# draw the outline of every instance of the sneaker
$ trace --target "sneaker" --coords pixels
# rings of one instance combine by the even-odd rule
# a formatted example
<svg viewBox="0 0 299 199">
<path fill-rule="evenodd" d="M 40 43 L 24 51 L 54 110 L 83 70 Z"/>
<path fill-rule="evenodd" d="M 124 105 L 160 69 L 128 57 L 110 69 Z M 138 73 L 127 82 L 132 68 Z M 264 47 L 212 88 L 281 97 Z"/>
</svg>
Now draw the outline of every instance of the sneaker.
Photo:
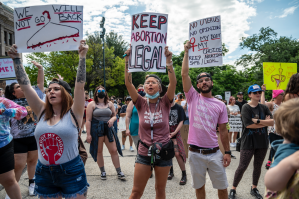
<svg viewBox="0 0 299 199">
<path fill-rule="evenodd" d="M 271 165 L 271 161 L 268 161 L 265 167 L 266 167 L 267 171 L 269 169 Z"/>
<path fill-rule="evenodd" d="M 182 176 L 182 177 L 179 184 L 181 185 L 185 185 L 187 181 L 187 176 Z"/>
<path fill-rule="evenodd" d="M 106 172 L 102 172 L 101 175 L 101 180 L 106 180 Z"/>
<path fill-rule="evenodd" d="M 124 144 L 123 146 L 122 144 L 121 150 L 124 150 L 125 148 Z"/>
<path fill-rule="evenodd" d="M 85 134 L 86 134 L 86 131 L 83 130 L 82 133 Z"/>
<path fill-rule="evenodd" d="M 237 159 L 235 158 L 237 157 L 231 154 L 231 158 L 233 159 Z"/>
<path fill-rule="evenodd" d="M 173 173 L 169 173 L 168 178 L 168 180 L 173 180 L 171 179 L 175 176 L 174 175 Z"/>
<path fill-rule="evenodd" d="M 235 194 L 236 196 L 236 190 L 232 189 L 231 188 L 229 195 L 229 199 L 235 199 L 236 198 Z"/>
<path fill-rule="evenodd" d="M 134 152 L 134 150 L 132 146 L 130 146 L 130 151 L 133 152 Z"/>
<path fill-rule="evenodd" d="M 29 196 L 34 196 L 35 194 L 34 193 L 35 183 L 31 183 L 28 188 L 29 190 Z"/>
<path fill-rule="evenodd" d="M 5 199 L 10 199 L 10 198 L 6 193 L 6 195 Z"/>
<path fill-rule="evenodd" d="M 234 147 L 233 143 L 230 143 L 230 147 Z"/>
<path fill-rule="evenodd" d="M 119 172 L 118 175 L 118 179 L 125 181 L 126 179 L 125 174 L 124 176 L 123 172 Z"/>
<path fill-rule="evenodd" d="M 253 188 L 253 190 L 251 186 L 251 190 L 250 194 L 253 196 L 255 196 L 255 198 L 259 199 L 263 199 L 263 198 L 259 193 L 258 189 L 257 188 Z"/>
</svg>

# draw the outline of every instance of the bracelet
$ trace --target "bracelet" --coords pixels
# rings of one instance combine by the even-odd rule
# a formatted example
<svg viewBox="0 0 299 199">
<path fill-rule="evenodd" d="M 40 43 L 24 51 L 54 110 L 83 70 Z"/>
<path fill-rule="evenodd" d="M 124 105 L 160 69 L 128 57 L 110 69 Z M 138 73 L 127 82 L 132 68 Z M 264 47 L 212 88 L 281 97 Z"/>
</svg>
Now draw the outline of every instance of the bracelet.
<svg viewBox="0 0 299 199">
<path fill-rule="evenodd" d="M 262 92 L 265 92 L 265 90 L 262 90 Z"/>
<path fill-rule="evenodd" d="M 12 60 L 20 59 L 22 58 L 15 58 Z"/>
<path fill-rule="evenodd" d="M 171 63 L 166 63 L 166 66 L 173 66 L 173 61 L 169 62 Z"/>
</svg>

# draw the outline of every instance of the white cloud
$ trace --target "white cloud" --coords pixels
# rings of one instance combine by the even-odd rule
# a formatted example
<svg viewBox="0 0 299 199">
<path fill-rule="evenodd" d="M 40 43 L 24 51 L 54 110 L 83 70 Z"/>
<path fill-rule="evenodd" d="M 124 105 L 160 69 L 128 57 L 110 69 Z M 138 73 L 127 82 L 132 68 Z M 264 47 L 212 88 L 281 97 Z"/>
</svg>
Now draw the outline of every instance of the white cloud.
<svg viewBox="0 0 299 199">
<path fill-rule="evenodd" d="M 284 9 L 283 14 L 277 17 L 279 18 L 283 18 L 288 16 L 289 15 L 293 14 L 294 12 L 298 7 L 299 6 L 294 6 Z"/>
<path fill-rule="evenodd" d="M 106 19 L 105 24 L 106 32 L 113 31 L 123 35 L 126 41 L 130 43 L 130 36 L 131 16 L 129 13 L 130 7 L 137 11 L 140 7 L 140 12 L 146 11 L 150 11 L 163 13 L 167 13 L 169 18 L 168 35 L 169 35 L 168 44 L 171 50 L 176 54 L 177 54 L 183 50 L 183 42 L 188 39 L 188 24 L 193 21 L 212 16 L 221 15 L 222 23 L 222 40 L 226 45 L 230 53 L 236 50 L 240 42 L 240 37 L 247 37 L 246 31 L 250 30 L 250 18 L 256 16 L 256 10 L 251 3 L 257 2 L 258 3 L 264 0 L 210 0 L 205 2 L 199 1 L 183 0 L 115 0 L 111 1 L 101 0 L 90 0 L 82 2 L 81 0 L 64 0 L 64 4 L 68 3 L 72 5 L 82 5 L 84 2 L 84 34 L 86 31 L 90 32 L 99 31 L 99 23 L 104 15 Z M 41 0 L 5 0 L 2 2 L 13 8 L 27 6 L 49 4 L 59 4 L 60 2 L 56 0 L 46 0 L 46 3 Z M 141 10 L 144 6 L 146 10 Z"/>
</svg>

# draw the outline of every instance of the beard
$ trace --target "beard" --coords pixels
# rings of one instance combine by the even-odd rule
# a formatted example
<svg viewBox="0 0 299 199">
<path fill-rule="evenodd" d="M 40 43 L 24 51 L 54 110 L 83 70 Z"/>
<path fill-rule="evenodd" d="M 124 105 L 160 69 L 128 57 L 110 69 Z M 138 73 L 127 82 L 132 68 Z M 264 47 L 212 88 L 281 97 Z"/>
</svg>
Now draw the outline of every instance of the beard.
<svg viewBox="0 0 299 199">
<path fill-rule="evenodd" d="M 213 85 L 209 85 L 211 86 L 205 85 L 209 87 L 208 88 L 208 90 L 203 90 L 200 88 L 198 88 L 198 91 L 201 93 L 208 93 L 213 89 Z"/>
</svg>

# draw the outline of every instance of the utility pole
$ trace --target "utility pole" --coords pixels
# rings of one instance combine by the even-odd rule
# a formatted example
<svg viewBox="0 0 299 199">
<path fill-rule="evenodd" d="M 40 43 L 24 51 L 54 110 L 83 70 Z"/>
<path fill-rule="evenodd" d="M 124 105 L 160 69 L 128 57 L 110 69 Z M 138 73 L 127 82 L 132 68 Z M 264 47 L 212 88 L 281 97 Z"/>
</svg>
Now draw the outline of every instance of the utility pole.
<svg viewBox="0 0 299 199">
<path fill-rule="evenodd" d="M 103 47 L 102 45 L 103 53 L 103 60 L 104 76 L 104 87 L 106 90 L 105 78 L 106 80 L 105 75 L 105 52 L 104 48 L 105 42 L 105 30 L 104 25 L 105 21 L 105 17 L 102 17 L 102 19 L 100 23 L 100 27 L 101 29 L 100 34 L 100 38 L 102 38 L 103 42 Z"/>
</svg>

